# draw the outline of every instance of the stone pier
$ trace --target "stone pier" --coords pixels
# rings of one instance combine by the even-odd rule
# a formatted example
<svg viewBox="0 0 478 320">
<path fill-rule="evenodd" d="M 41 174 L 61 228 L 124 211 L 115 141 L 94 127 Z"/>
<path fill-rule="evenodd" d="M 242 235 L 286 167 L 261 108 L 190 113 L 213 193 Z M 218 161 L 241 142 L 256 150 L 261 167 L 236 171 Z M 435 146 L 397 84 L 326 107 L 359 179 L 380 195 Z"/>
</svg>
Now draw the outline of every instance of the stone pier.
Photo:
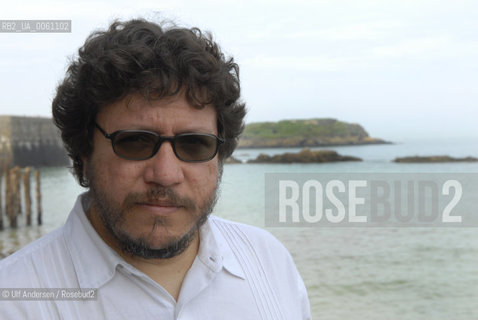
<svg viewBox="0 0 478 320">
<path fill-rule="evenodd" d="M 9 167 L 18 166 L 22 167 L 31 166 L 37 167 L 48 166 L 65 166 L 69 164 L 69 159 L 63 146 L 58 130 L 54 125 L 51 118 L 11 116 L 0 116 L 0 168 L 5 166 Z"/>
</svg>

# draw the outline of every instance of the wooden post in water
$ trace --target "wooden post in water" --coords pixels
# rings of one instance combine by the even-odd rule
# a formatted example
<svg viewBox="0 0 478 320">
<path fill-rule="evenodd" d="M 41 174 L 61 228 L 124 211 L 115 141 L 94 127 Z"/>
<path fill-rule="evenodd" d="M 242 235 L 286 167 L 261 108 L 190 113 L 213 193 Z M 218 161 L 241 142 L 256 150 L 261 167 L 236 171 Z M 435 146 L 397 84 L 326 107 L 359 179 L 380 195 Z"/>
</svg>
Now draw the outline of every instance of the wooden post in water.
<svg viewBox="0 0 478 320">
<path fill-rule="evenodd" d="M 6 217 L 9 217 L 10 215 L 10 206 L 11 202 L 10 189 L 10 174 L 8 169 L 6 168 L 8 167 L 4 167 L 4 171 L 5 187 L 5 193 L 4 191 L 5 197 L 5 213 Z"/>
<path fill-rule="evenodd" d="M 9 218 L 10 228 L 18 228 L 17 220 L 17 216 L 19 212 L 19 201 L 18 201 L 20 190 L 18 173 L 20 168 L 16 167 L 9 170 L 9 180 L 8 203 L 9 211 L 6 212 Z"/>
<path fill-rule="evenodd" d="M 15 210 L 14 212 L 15 216 L 16 221 L 17 219 L 18 215 L 22 214 L 21 201 L 21 170 L 18 166 L 14 168 L 14 196 Z M 18 221 L 15 222 L 18 226 Z"/>
<path fill-rule="evenodd" d="M 14 174 L 14 182 L 15 190 L 14 188 L 16 215 L 22 214 L 21 195 L 21 176 L 22 172 L 20 167 L 16 166 L 14 169 L 15 173 Z"/>
<path fill-rule="evenodd" d="M 35 170 L 36 188 L 36 192 L 37 212 L 37 221 L 38 225 L 41 225 L 42 223 L 42 218 L 41 199 L 40 179 L 39 169 Z"/>
<path fill-rule="evenodd" d="M 0 230 L 2 230 L 4 229 L 3 220 L 3 211 L 2 198 L 3 196 L 1 190 L 2 190 L 2 186 L 3 176 L 4 176 L 2 171 L 0 171 Z"/>
<path fill-rule="evenodd" d="M 27 226 L 31 226 L 31 206 L 30 185 L 30 171 L 31 171 L 30 167 L 26 167 L 24 171 L 22 176 L 23 180 L 24 190 L 25 210 L 26 214 L 26 222 Z"/>
<path fill-rule="evenodd" d="M 12 211 L 12 186 L 11 188 L 12 182 L 12 177 L 11 170 L 9 169 L 7 171 L 6 169 L 5 179 L 6 187 L 5 196 L 5 200 L 6 204 L 5 205 L 6 215 L 8 218 L 10 226 L 12 223 L 11 213 Z"/>
</svg>

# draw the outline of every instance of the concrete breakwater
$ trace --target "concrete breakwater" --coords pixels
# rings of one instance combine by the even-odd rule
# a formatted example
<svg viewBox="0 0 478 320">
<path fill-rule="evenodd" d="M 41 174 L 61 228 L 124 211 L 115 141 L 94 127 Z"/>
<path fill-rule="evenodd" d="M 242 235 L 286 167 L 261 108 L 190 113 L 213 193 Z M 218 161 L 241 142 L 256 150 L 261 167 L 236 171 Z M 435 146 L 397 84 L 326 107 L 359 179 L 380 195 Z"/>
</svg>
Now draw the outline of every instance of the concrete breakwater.
<svg viewBox="0 0 478 320">
<path fill-rule="evenodd" d="M 29 166 L 39 167 L 44 166 L 64 166 L 69 164 L 69 159 L 63 146 L 58 130 L 54 125 L 51 118 L 12 116 L 0 116 L 0 168 L 18 166 L 24 167 Z"/>
</svg>

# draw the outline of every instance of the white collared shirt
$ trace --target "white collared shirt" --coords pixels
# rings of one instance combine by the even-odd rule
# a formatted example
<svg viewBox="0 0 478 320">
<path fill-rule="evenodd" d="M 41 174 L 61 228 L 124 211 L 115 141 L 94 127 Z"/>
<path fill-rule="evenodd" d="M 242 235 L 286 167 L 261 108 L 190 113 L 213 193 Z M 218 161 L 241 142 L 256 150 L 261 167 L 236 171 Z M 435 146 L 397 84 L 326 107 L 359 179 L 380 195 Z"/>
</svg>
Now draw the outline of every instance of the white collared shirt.
<svg viewBox="0 0 478 320">
<path fill-rule="evenodd" d="M 177 302 L 167 291 L 145 274 L 126 262 L 100 238 L 87 219 L 79 196 L 64 226 L 32 243 L 8 257 L 0 261 L 0 290 L 4 297 L 0 297 L 0 319 L 185 319 L 229 320 L 238 319 L 245 320 L 272 319 L 277 320 L 310 319 L 309 303 L 305 287 L 289 253 L 272 235 L 262 229 L 228 221 L 212 216 L 200 229 L 200 244 L 198 253 L 183 282 Z M 94 300 L 80 299 L 73 300 L 47 299 L 24 300 L 20 297 L 14 298 L 15 291 L 10 288 L 68 288 L 96 289 Z"/>
</svg>

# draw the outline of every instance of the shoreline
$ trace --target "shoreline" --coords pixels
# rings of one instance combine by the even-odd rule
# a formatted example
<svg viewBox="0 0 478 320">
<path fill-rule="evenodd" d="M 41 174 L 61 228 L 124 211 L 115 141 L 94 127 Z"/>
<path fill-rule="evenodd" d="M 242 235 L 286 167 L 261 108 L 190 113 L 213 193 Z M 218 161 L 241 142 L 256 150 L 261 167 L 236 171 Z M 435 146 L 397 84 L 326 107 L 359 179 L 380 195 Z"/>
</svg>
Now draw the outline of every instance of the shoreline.
<svg viewBox="0 0 478 320">
<path fill-rule="evenodd" d="M 260 145 L 238 145 L 236 150 L 245 149 L 276 149 L 309 148 L 332 147 L 355 146 L 381 145 L 393 145 L 397 143 L 389 141 L 381 140 L 383 141 L 364 141 L 353 143 L 348 142 L 346 143 L 328 143 L 318 144 L 290 145 L 266 145 L 268 146 Z"/>
</svg>

